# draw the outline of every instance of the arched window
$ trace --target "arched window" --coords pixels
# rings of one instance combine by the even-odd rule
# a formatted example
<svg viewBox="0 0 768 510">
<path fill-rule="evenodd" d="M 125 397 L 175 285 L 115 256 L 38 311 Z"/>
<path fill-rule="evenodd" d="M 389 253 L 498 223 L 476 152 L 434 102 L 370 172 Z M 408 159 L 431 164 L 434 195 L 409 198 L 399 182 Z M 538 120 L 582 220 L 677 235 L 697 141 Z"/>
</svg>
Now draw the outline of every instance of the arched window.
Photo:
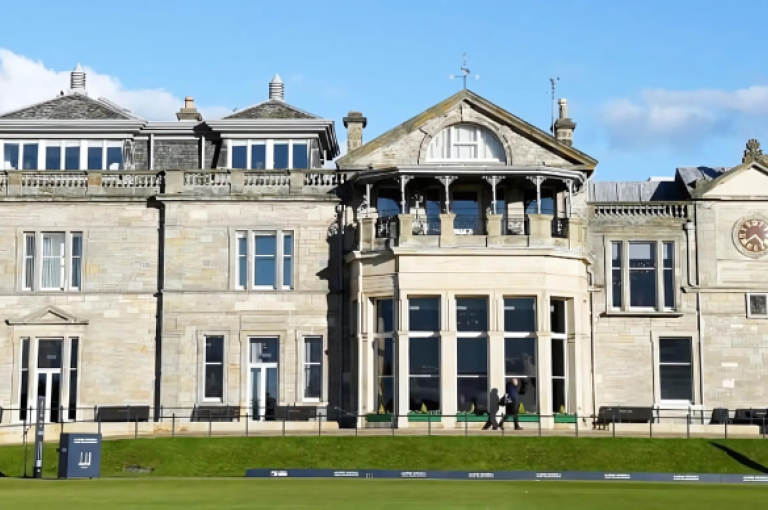
<svg viewBox="0 0 768 510">
<path fill-rule="evenodd" d="M 428 147 L 427 156 L 428 161 L 462 162 L 469 161 L 505 163 L 506 159 L 504 148 L 499 139 L 489 130 L 479 126 L 468 124 L 460 124 L 445 128 L 435 136 Z"/>
</svg>

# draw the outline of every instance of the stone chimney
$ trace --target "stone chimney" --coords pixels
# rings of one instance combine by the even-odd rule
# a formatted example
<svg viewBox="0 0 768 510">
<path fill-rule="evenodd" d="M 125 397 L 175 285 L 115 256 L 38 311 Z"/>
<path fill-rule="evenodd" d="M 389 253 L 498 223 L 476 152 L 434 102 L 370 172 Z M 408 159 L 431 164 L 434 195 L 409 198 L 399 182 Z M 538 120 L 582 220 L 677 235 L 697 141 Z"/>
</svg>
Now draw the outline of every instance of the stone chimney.
<svg viewBox="0 0 768 510">
<path fill-rule="evenodd" d="M 70 90 L 73 92 L 77 92 L 82 94 L 86 94 L 86 74 L 79 63 L 76 67 L 71 73 L 71 79 Z"/>
<path fill-rule="evenodd" d="M 573 133 L 577 124 L 568 116 L 567 102 L 565 98 L 561 98 L 558 102 L 559 108 L 559 117 L 556 121 L 554 126 L 555 130 L 555 136 L 558 141 L 568 146 L 572 146 L 573 140 Z"/>
<path fill-rule="evenodd" d="M 353 111 L 349 111 L 348 116 L 343 118 L 344 125 L 347 130 L 347 145 L 348 153 L 362 146 L 363 142 L 362 133 L 367 124 L 367 119 L 363 116 L 361 112 Z"/>
<path fill-rule="evenodd" d="M 269 85 L 269 100 L 277 100 L 284 101 L 284 85 L 281 79 L 278 74 L 275 74 Z"/>
<path fill-rule="evenodd" d="M 185 104 L 176 115 L 179 121 L 202 121 L 202 116 L 197 110 L 195 106 L 194 99 L 188 95 L 185 99 Z"/>
</svg>

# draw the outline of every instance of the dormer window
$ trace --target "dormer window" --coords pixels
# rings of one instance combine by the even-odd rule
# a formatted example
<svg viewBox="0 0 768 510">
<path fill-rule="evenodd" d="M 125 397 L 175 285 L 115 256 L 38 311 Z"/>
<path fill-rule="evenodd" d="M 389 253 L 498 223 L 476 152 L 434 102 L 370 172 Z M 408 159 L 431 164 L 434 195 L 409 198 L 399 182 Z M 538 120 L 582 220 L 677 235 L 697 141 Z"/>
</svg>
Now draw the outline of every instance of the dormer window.
<svg viewBox="0 0 768 510">
<path fill-rule="evenodd" d="M 39 140 L 0 140 L 0 152 L 3 156 L 0 169 L 11 170 L 119 170 L 124 169 L 123 160 L 123 140 L 85 139 L 71 139 L 61 140 L 41 139 Z"/>
<path fill-rule="evenodd" d="M 249 169 L 253 170 L 264 169 L 305 169 L 310 168 L 310 145 L 309 140 L 283 140 L 261 139 L 243 140 L 229 139 L 231 157 L 228 166 L 234 169 Z"/>
<path fill-rule="evenodd" d="M 470 161 L 488 163 L 506 163 L 506 155 L 502 143 L 490 130 L 479 126 L 468 124 L 459 124 L 444 129 L 436 135 L 429 145 L 427 155 L 427 161 L 434 162 L 446 162 L 450 163 Z"/>
</svg>

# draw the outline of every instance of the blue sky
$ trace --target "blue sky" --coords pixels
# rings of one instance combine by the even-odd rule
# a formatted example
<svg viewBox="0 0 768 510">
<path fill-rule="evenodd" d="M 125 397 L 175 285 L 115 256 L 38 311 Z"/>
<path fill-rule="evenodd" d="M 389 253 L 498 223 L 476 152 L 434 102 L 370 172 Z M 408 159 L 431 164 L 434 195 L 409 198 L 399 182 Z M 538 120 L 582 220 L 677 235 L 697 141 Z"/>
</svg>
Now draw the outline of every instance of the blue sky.
<svg viewBox="0 0 768 510">
<path fill-rule="evenodd" d="M 571 116 L 577 123 L 574 145 L 599 160 L 597 180 L 644 179 L 651 175 L 672 175 L 676 166 L 698 165 L 731 166 L 738 164 L 747 138 L 768 139 L 768 31 L 760 28 L 768 17 L 767 0 L 647 0 L 642 2 L 594 0 L 418 1 L 357 2 L 144 0 L 124 2 L 69 1 L 5 2 L 0 40 L 0 111 L 48 98 L 67 86 L 67 74 L 78 62 L 89 68 L 89 87 L 149 118 L 172 119 L 184 96 L 191 95 L 206 115 L 215 116 L 266 99 L 268 79 L 277 71 L 286 82 L 286 101 L 336 122 L 340 142 L 346 141 L 341 118 L 350 110 L 360 110 L 369 118 L 364 138 L 369 140 L 457 91 L 462 83 L 446 78 L 459 70 L 463 51 L 468 55 L 470 69 L 481 78 L 470 83 L 471 89 L 533 124 L 546 129 L 550 115 L 549 77 L 560 76 L 557 95 L 568 98 Z"/>
</svg>

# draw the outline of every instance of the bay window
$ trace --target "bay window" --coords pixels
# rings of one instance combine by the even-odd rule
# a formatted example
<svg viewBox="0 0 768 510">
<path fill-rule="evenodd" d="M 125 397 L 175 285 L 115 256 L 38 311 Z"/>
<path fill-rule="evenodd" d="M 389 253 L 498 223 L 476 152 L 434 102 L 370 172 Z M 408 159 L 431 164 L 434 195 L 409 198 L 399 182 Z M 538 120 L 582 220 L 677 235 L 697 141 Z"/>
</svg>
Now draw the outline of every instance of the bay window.
<svg viewBox="0 0 768 510">
<path fill-rule="evenodd" d="M 536 328 L 536 299 L 531 297 L 504 298 L 504 327 L 505 385 L 514 378 L 518 379 L 519 384 L 518 389 L 522 411 L 529 413 L 538 413 L 537 376 L 537 357 L 536 353 L 537 341 L 535 334 Z"/>
<path fill-rule="evenodd" d="M 457 356 L 457 412 L 462 413 L 481 415 L 488 411 L 488 339 L 487 335 L 488 321 L 488 303 L 486 298 L 457 298 L 456 302 Z"/>
<path fill-rule="evenodd" d="M 393 328 L 394 317 L 393 302 L 391 298 L 375 300 L 376 316 L 376 323 L 374 335 L 374 366 L 376 381 L 376 414 L 395 413 L 395 347 L 393 339 Z"/>
<path fill-rule="evenodd" d="M 440 410 L 440 298 L 409 298 L 409 410 L 415 412 L 435 412 Z"/>
<path fill-rule="evenodd" d="M 567 369 L 567 330 L 566 301 L 559 299 L 552 299 L 550 303 L 551 324 L 552 338 L 551 343 L 552 373 L 552 413 L 566 413 L 568 408 L 567 395 L 567 386 L 568 382 Z"/>
</svg>

